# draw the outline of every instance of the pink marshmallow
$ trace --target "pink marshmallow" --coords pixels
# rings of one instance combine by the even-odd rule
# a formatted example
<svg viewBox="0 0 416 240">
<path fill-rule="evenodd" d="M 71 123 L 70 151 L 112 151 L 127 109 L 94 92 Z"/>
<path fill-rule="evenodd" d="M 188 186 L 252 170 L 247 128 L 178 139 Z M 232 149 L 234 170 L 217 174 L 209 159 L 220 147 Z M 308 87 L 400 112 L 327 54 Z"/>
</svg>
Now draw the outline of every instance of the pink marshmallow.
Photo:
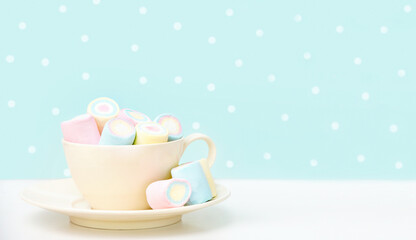
<svg viewBox="0 0 416 240">
<path fill-rule="evenodd" d="M 95 120 L 93 116 L 89 114 L 84 114 L 76 117 L 70 120 L 61 123 L 61 127 L 64 139 L 69 142 L 85 144 L 98 144 L 100 140 L 100 134 Z"/>
<path fill-rule="evenodd" d="M 149 206 L 153 209 L 159 209 L 181 207 L 187 203 L 191 195 L 191 185 L 187 180 L 183 179 L 173 178 L 173 179 L 157 181 L 152 183 L 147 187 L 146 191 L 146 195 Z"/>
</svg>

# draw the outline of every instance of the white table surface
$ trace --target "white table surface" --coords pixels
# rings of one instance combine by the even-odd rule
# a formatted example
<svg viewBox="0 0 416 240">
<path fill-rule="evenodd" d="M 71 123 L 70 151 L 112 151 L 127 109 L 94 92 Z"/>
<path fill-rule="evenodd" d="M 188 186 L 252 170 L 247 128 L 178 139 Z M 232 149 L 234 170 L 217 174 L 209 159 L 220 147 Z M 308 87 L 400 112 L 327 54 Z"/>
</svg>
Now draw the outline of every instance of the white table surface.
<svg viewBox="0 0 416 240">
<path fill-rule="evenodd" d="M 43 180 L 0 180 L 0 240 L 40 239 L 44 240 L 87 239 L 232 239 L 300 239 L 304 240 L 319 239 L 351 239 L 355 240 L 386 239 L 399 240 L 416 239 L 416 181 L 299 181 L 265 180 L 222 180 L 218 182 L 230 188 L 232 193 L 230 198 L 217 205 L 184 215 L 181 222 L 162 228 L 142 230 L 123 230 L 119 231 L 91 229 L 71 224 L 67 216 L 29 205 L 19 198 L 19 194 L 24 188 Z"/>
</svg>

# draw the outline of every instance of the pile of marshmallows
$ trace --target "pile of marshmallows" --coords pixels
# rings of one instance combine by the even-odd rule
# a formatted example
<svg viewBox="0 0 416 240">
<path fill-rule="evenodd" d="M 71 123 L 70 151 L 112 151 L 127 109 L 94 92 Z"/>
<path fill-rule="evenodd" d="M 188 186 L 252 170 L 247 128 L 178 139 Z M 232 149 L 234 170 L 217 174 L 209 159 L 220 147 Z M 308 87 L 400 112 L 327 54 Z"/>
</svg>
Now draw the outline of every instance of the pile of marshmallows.
<svg viewBox="0 0 416 240">
<path fill-rule="evenodd" d="M 160 143 L 177 140 L 182 138 L 182 128 L 178 119 L 170 114 L 160 114 L 153 122 L 149 117 L 144 114 L 134 110 L 125 108 L 120 110 L 118 104 L 112 99 L 105 97 L 94 99 L 88 106 L 87 113 L 61 123 L 64 141 L 82 144 L 117 145 L 136 145 Z M 215 184 L 209 169 L 208 163 L 206 159 L 183 164 L 171 170 L 172 179 L 153 182 L 146 188 L 146 195 L 149 206 L 153 209 L 157 209 L 170 208 L 202 203 L 210 200 L 216 196 Z"/>
<path fill-rule="evenodd" d="M 182 138 L 182 128 L 178 119 L 170 114 L 161 114 L 153 121 L 146 115 L 131 109 L 124 108 L 120 110 L 118 104 L 110 98 L 103 97 L 93 100 L 88 106 L 87 113 L 76 117 L 70 120 L 62 122 L 61 126 L 64 139 L 69 142 L 85 144 L 116 145 L 132 145 L 160 143 L 176 140 Z"/>
</svg>

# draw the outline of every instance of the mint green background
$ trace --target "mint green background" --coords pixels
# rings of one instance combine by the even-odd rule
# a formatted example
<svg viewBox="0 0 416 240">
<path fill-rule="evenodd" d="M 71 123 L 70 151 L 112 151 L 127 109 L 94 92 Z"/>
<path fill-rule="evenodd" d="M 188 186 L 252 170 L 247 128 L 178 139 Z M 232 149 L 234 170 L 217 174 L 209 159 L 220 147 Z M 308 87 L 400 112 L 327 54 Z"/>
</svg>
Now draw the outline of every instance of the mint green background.
<svg viewBox="0 0 416 240">
<path fill-rule="evenodd" d="M 410 1 L 198 1 L 102 1 L 98 6 L 89 1 L 18 1 L 0 1 L 0 89 L 1 137 L 0 178 L 62 178 L 67 167 L 61 144 L 60 122 L 85 112 L 88 103 L 96 97 L 107 96 L 116 100 L 121 107 L 131 107 L 147 114 L 152 118 L 163 112 L 172 112 L 181 120 L 186 134 L 201 132 L 213 137 L 218 149 L 217 159 L 213 170 L 214 176 L 220 178 L 381 179 L 415 179 L 416 167 L 416 59 L 416 1 Z M 186 153 L 183 161 L 197 160 L 207 154 L 204 143 L 194 143 Z M 339 130 L 332 130 L 330 124 L 335 121 L 339 122 Z M 176 21 L 183 25 L 179 32 L 172 27 Z M 42 58 L 49 58 L 50 64 L 46 67 L 41 65 Z M 360 97 L 364 91 L 371 95 L 367 102 Z M 138 44 L 140 48 L 136 53 L 131 51 L 131 44 Z M 149 10 L 144 16 L 138 12 L 143 5 Z M 399 130 L 393 134 L 388 128 L 394 123 Z M 320 94 L 314 95 L 311 90 L 315 86 L 319 86 Z M 407 3 L 414 8 L 410 13 L 403 10 Z M 208 91 L 206 86 L 211 83 L 215 84 L 215 91 Z M 21 21 L 28 25 L 23 31 L 17 27 Z M 267 81 L 269 74 L 276 75 L 276 82 Z M 59 5 L 66 5 L 66 13 L 58 12 Z M 83 80 L 81 76 L 85 71 L 90 74 L 89 80 Z M 175 76 L 182 76 L 182 84 L 174 83 Z M 200 122 L 200 130 L 192 129 L 193 122 Z M 6 61 L 7 55 L 15 56 L 13 64 Z M 51 112 L 55 106 L 61 113 L 55 117 Z M 89 35 L 89 42 L 80 41 L 83 34 Z M 216 37 L 216 44 L 207 43 L 210 36 Z M 362 58 L 362 65 L 353 64 L 356 57 Z M 227 112 L 229 104 L 235 106 L 235 113 Z M 139 80 L 144 75 L 149 81 L 141 85 Z M 281 116 L 285 113 L 289 115 L 289 121 L 282 121 Z M 335 32 L 339 24 L 345 28 L 342 33 Z M 385 35 L 379 31 L 384 25 L 389 29 Z M 259 28 L 265 32 L 262 37 L 255 36 Z M 400 69 L 406 70 L 404 78 L 397 75 Z M 244 64 L 239 68 L 234 64 L 240 58 Z M 356 161 L 359 154 L 366 156 L 363 162 Z M 227 16 L 225 12 L 230 7 L 235 15 Z M 293 20 L 297 14 L 302 16 L 300 23 Z M 304 59 L 305 51 L 312 55 L 308 61 Z M 35 146 L 35 153 L 28 153 L 29 146 Z M 16 101 L 14 107 L 7 106 L 10 100 Z M 312 158 L 319 163 L 311 167 Z M 270 159 L 264 159 L 265 152 L 270 154 Z"/>
</svg>

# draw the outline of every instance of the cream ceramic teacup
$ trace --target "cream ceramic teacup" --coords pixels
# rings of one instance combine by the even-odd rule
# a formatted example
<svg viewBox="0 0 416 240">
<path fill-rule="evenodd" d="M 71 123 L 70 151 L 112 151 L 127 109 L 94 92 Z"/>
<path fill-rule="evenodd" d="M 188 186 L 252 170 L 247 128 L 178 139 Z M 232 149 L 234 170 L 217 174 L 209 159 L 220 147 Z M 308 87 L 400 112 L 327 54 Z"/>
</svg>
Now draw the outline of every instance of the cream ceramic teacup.
<svg viewBox="0 0 416 240">
<path fill-rule="evenodd" d="M 90 205 L 92 209 L 109 210 L 137 210 L 150 209 L 145 194 L 147 186 L 154 181 L 168 179 L 171 177 L 170 173 L 171 169 L 177 166 L 184 151 L 190 143 L 196 140 L 203 140 L 208 144 L 209 150 L 207 159 L 210 167 L 212 166 L 215 160 L 216 150 L 214 143 L 208 136 L 198 133 L 194 133 L 184 138 L 166 143 L 142 145 L 95 145 L 71 143 L 63 140 L 63 146 L 67 162 L 73 179 L 80 192 Z"/>
</svg>

